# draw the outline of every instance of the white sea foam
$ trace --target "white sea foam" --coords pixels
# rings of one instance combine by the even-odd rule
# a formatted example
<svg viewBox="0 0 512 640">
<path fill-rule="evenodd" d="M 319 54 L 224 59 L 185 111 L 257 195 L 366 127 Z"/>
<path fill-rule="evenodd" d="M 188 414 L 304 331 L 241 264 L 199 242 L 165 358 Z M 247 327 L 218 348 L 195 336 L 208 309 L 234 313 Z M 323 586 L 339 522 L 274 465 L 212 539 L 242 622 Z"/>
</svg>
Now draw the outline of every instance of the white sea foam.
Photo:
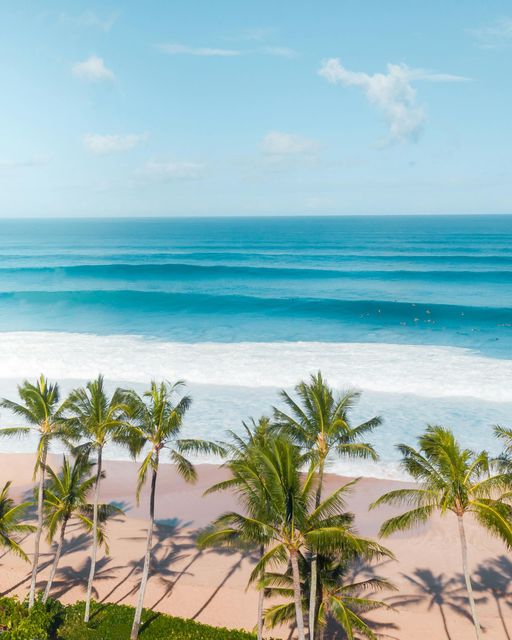
<svg viewBox="0 0 512 640">
<path fill-rule="evenodd" d="M 241 421 L 252 415 L 270 414 L 272 405 L 279 404 L 278 389 L 292 387 L 311 372 L 321 369 L 332 385 L 339 388 L 356 387 L 364 391 L 361 401 L 354 410 L 353 418 L 356 423 L 376 414 L 384 417 L 384 424 L 371 437 L 381 456 L 381 462 L 334 460 L 330 470 L 341 475 L 403 479 L 395 446 L 398 441 L 412 443 L 428 422 L 448 425 L 466 445 L 476 449 L 496 447 L 490 435 L 490 425 L 498 423 L 508 425 L 512 409 L 512 386 L 506 383 L 512 378 L 512 361 L 493 359 L 459 348 L 381 344 L 301 343 L 171 343 L 133 336 L 99 336 L 82 334 L 39 332 L 12 332 L 0 334 L 0 397 L 15 398 L 17 382 L 24 378 L 34 378 L 42 372 L 52 379 L 60 380 L 63 396 L 74 386 L 103 372 L 110 385 L 125 384 L 142 391 L 150 379 L 185 379 L 194 400 L 185 425 L 185 436 L 223 440 L 228 429 L 240 429 Z M 27 440 L 0 440 L 0 451 L 33 451 L 36 447 L 35 435 Z M 128 459 L 127 452 L 112 445 L 105 454 L 111 459 Z M 2 410 L 0 417 L 0 426 L 17 425 L 17 418 Z M 209 456 L 195 462 L 219 462 Z"/>
<path fill-rule="evenodd" d="M 408 393 L 423 397 L 468 397 L 493 402 L 512 402 L 512 360 L 490 358 L 464 348 L 363 343 L 274 342 L 270 343 L 181 343 L 161 341 L 135 336 L 104 336 L 70 333 L 36 332 L 7 332 L 0 334 L 0 378 L 16 378 L 33 377 L 43 372 L 49 377 L 59 379 L 88 379 L 102 372 L 107 379 L 123 382 L 145 382 L 153 378 L 185 379 L 188 383 L 258 388 L 265 387 L 291 387 L 310 372 L 321 370 L 334 386 L 359 388 L 363 390 L 385 393 Z"/>
</svg>

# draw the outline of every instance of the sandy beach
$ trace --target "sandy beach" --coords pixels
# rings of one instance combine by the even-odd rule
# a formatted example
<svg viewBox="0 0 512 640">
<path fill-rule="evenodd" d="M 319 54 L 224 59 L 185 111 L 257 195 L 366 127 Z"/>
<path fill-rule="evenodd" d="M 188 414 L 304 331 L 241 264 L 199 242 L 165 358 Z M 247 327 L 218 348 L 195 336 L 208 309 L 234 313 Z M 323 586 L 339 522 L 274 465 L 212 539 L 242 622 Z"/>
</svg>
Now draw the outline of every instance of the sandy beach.
<svg viewBox="0 0 512 640">
<path fill-rule="evenodd" d="M 234 506 L 234 501 L 228 494 L 202 497 L 203 491 L 228 473 L 212 465 L 199 465 L 199 481 L 191 487 L 177 477 L 171 465 L 161 465 L 156 508 L 158 524 L 155 540 L 155 561 L 147 592 L 146 607 L 215 625 L 251 629 L 255 623 L 257 593 L 251 589 L 246 590 L 247 580 L 253 560 L 250 556 L 231 552 L 197 551 L 193 535 L 219 513 Z M 384 596 L 395 610 L 375 612 L 372 616 L 376 630 L 386 637 L 404 640 L 431 638 L 438 640 L 464 640 L 473 634 L 460 574 L 460 555 L 455 520 L 448 516 L 410 533 L 397 535 L 385 542 L 398 558 L 375 568 L 375 572 L 390 579 L 400 590 Z M 102 501 L 114 501 L 125 509 L 126 516 L 109 523 L 110 556 L 100 560 L 95 584 L 99 601 L 134 604 L 144 546 L 147 509 L 147 490 L 143 491 L 140 506 L 134 500 L 136 463 L 107 461 Z M 510 619 L 512 564 L 503 544 L 490 538 L 473 523 L 468 521 L 468 533 L 470 560 L 479 600 L 478 604 L 485 636 L 493 640 L 509 640 L 512 627 Z M 72 525 L 52 595 L 66 603 L 84 598 L 88 561 L 88 537 Z M 350 499 L 349 507 L 356 515 L 356 524 L 361 534 L 375 537 L 380 523 L 390 512 L 384 509 L 368 512 L 367 505 L 397 482 L 364 478 L 359 482 Z M 31 491 L 33 456 L 28 454 L 1 454 L 0 459 L 0 482 L 13 481 L 12 495 L 19 500 Z M 26 595 L 29 582 L 29 566 L 11 555 L 2 555 L 0 559 L 0 590 L 2 594 Z M 49 546 L 44 544 L 40 586 L 44 585 L 51 557 Z M 329 488 L 334 489 L 347 479 L 332 475 L 328 479 Z M 31 553 L 32 541 L 29 536 L 23 543 L 27 552 Z M 291 637 L 287 630 L 271 633 L 276 637 Z M 50 464 L 58 465 L 61 457 L 53 456 Z"/>
</svg>

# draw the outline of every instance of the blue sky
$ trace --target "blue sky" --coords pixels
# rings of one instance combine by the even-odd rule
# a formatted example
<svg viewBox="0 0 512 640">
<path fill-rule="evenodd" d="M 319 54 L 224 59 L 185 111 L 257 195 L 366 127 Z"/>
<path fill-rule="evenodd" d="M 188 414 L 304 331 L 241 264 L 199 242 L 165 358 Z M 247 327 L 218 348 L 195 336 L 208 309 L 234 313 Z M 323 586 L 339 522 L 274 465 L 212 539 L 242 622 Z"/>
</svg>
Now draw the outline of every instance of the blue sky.
<svg viewBox="0 0 512 640">
<path fill-rule="evenodd" d="M 1 100 L 0 171 L 0 216 L 110 216 L 422 213 L 512 213 L 512 6 L 509 1 L 424 2 L 367 0 L 287 1 L 196 0 L 99 2 L 29 2 L 21 0 L 0 5 Z"/>
</svg>

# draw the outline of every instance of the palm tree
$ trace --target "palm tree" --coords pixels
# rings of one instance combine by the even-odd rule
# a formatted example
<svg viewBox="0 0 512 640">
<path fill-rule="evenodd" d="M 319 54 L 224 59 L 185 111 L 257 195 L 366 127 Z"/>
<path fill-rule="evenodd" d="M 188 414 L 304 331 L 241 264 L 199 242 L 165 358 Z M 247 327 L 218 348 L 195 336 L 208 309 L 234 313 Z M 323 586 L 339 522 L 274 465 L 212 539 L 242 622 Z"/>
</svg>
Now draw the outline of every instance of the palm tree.
<svg viewBox="0 0 512 640">
<path fill-rule="evenodd" d="M 43 604 L 48 599 L 60 559 L 64 543 L 67 525 L 71 519 L 76 519 L 81 526 L 87 531 L 93 531 L 93 521 L 90 514 L 94 512 L 94 506 L 88 502 L 88 497 L 96 482 L 96 475 L 90 475 L 94 465 L 83 455 L 77 457 L 71 465 L 68 457 L 64 456 L 61 470 L 57 473 L 47 466 L 48 481 L 45 490 L 45 523 L 49 542 L 53 541 L 59 528 L 59 537 L 50 574 L 43 597 Z M 99 510 L 97 536 L 99 544 L 104 544 L 108 555 L 108 548 L 104 528 L 105 521 L 113 515 L 122 513 L 122 509 L 110 504 L 101 504 Z"/>
<path fill-rule="evenodd" d="M 450 430 L 441 426 L 429 426 L 418 439 L 419 449 L 403 444 L 397 445 L 402 457 L 402 465 L 405 471 L 420 484 L 417 488 L 398 489 L 385 494 L 372 504 L 370 509 L 382 504 L 398 505 L 409 504 L 411 509 L 384 522 L 380 530 L 381 536 L 388 536 L 397 531 L 405 530 L 426 522 L 435 513 L 445 514 L 451 511 L 457 519 L 461 548 L 463 572 L 476 636 L 478 640 L 482 637 L 475 604 L 471 579 L 468 567 L 467 544 L 464 523 L 464 517 L 471 513 L 476 521 L 488 531 L 502 539 L 508 547 L 512 546 L 512 529 L 510 507 L 498 498 L 510 489 L 511 477 L 507 472 L 495 473 L 496 464 L 485 451 L 477 453 L 461 447 Z"/>
<path fill-rule="evenodd" d="M 102 465 L 102 457 L 104 448 L 109 442 L 120 438 L 122 429 L 127 426 L 126 415 L 127 408 L 122 390 L 116 389 L 110 398 L 105 389 L 103 376 L 99 375 L 95 380 L 89 381 L 85 387 L 75 389 L 70 394 L 64 406 L 68 415 L 67 423 L 78 437 L 86 441 L 80 446 L 80 451 L 96 455 L 97 464 L 96 471 L 95 490 L 93 502 L 93 520 L 91 558 L 85 605 L 84 622 L 88 622 L 90 617 L 90 606 L 97 559 L 98 537 L 98 510 L 101 480 L 103 472 Z"/>
<path fill-rule="evenodd" d="M 343 512 L 345 496 L 355 481 L 341 487 L 315 507 L 314 485 L 317 465 L 313 463 L 303 479 L 300 471 L 304 458 L 299 449 L 284 434 L 269 438 L 267 446 L 256 454 L 258 461 L 254 469 L 259 475 L 265 491 L 267 506 L 263 520 L 257 503 L 261 500 L 260 488 L 255 480 L 236 488 L 237 496 L 244 508 L 244 513 L 230 512 L 224 514 L 214 521 L 211 532 L 204 535 L 203 544 L 213 546 L 217 540 L 222 543 L 240 540 L 265 545 L 267 550 L 256 565 L 251 575 L 251 581 L 257 580 L 266 568 L 276 564 L 289 563 L 291 567 L 295 616 L 299 640 L 305 640 L 305 632 L 302 605 L 301 577 L 299 566 L 307 553 L 355 552 L 382 553 L 382 547 L 376 543 L 359 537 L 350 529 L 351 515 Z"/>
<path fill-rule="evenodd" d="M 224 490 L 233 489 L 247 497 L 251 491 L 254 496 L 251 507 L 251 513 L 255 514 L 261 520 L 271 518 L 267 496 L 258 467 L 258 452 L 264 449 L 271 434 L 269 417 L 263 416 L 256 421 L 252 418 L 249 423 L 243 422 L 244 435 L 238 435 L 230 430 L 231 442 L 225 446 L 230 457 L 225 466 L 231 470 L 231 476 L 228 480 L 219 482 L 207 490 L 204 496 Z M 252 540 L 242 540 L 237 536 L 227 535 L 225 539 L 217 533 L 215 537 L 210 537 L 211 531 L 207 529 L 199 537 L 197 542 L 199 547 L 228 545 L 244 548 L 248 545 L 258 547 L 260 560 L 265 552 L 265 542 L 261 541 L 254 545 Z M 264 607 L 265 589 L 260 587 L 258 597 L 257 630 L 257 639 L 262 640 L 264 623 Z"/>
<path fill-rule="evenodd" d="M 274 418 L 279 429 L 287 432 L 295 443 L 317 460 L 319 479 L 315 501 L 316 506 L 321 502 L 324 480 L 325 465 L 330 456 L 378 460 L 378 456 L 373 446 L 363 439 L 382 423 L 381 417 L 374 417 L 356 426 L 350 424 L 350 413 L 360 397 L 360 393 L 353 390 L 337 395 L 323 378 L 320 371 L 316 375 L 311 375 L 309 381 L 302 381 L 295 388 L 298 399 L 293 399 L 285 390 L 281 391 L 281 397 L 289 413 L 274 407 Z M 309 639 L 313 640 L 317 605 L 317 563 L 315 555 L 311 559 L 311 583 L 309 613 Z"/>
<path fill-rule="evenodd" d="M 336 553 L 329 556 L 318 555 L 318 587 L 321 594 L 320 603 L 317 613 L 316 627 L 322 640 L 326 637 L 328 619 L 336 620 L 342 628 L 348 640 L 354 640 L 354 631 L 358 637 L 364 636 L 370 640 L 377 640 L 377 636 L 360 615 L 379 608 L 391 608 L 384 602 L 373 598 L 374 593 L 384 590 L 396 590 L 395 586 L 384 578 L 372 575 L 363 579 L 356 580 L 353 574 L 354 563 L 361 562 L 363 558 L 354 558 L 352 562 Z M 282 600 L 290 600 L 293 596 L 292 579 L 289 569 L 284 573 L 266 573 L 263 581 L 272 596 L 277 596 Z M 266 624 L 271 628 L 292 621 L 294 617 L 293 604 L 285 601 L 271 607 L 265 611 Z M 303 601 L 305 606 L 310 584 L 307 563 L 303 561 L 304 568 L 302 586 L 304 593 Z"/>
<path fill-rule="evenodd" d="M 43 375 L 33 384 L 27 381 L 17 387 L 21 403 L 15 402 L 4 398 L 0 402 L 0 406 L 10 410 L 31 426 L 8 428 L 0 430 L 0 436 L 25 436 L 34 430 L 38 438 L 38 444 L 34 474 L 34 480 L 39 473 L 37 507 L 37 527 L 35 536 L 29 599 L 29 609 L 33 606 L 35 600 L 36 582 L 39 565 L 40 541 L 43 529 L 43 510 L 45 475 L 47 456 L 50 444 L 54 439 L 65 438 L 69 436 L 62 418 L 62 407 L 59 403 L 60 397 L 58 383 L 50 384 Z"/>
<path fill-rule="evenodd" d="M 9 497 L 9 490 L 12 483 L 7 481 L 0 493 L 0 546 L 28 561 L 28 558 L 18 542 L 18 534 L 30 533 L 36 529 L 33 526 L 21 523 L 30 504 L 26 502 L 16 505 L 13 499 Z"/>
<path fill-rule="evenodd" d="M 136 609 L 131 634 L 131 640 L 137 640 L 140 623 L 151 558 L 153 532 L 155 520 L 155 498 L 160 456 L 163 449 L 167 449 L 178 474 L 187 482 L 195 482 L 197 475 L 194 466 L 185 456 L 190 453 L 207 453 L 224 454 L 224 449 L 218 445 L 201 440 L 179 438 L 181 431 L 184 417 L 191 404 L 191 397 L 185 396 L 176 398 L 184 384 L 181 380 L 173 384 L 163 382 L 159 384 L 153 381 L 149 390 L 141 397 L 133 391 L 127 392 L 127 398 L 130 408 L 130 415 L 133 422 L 127 442 L 133 455 L 137 455 L 144 447 L 148 447 L 139 469 L 137 487 L 137 499 L 139 499 L 141 490 L 146 481 L 148 472 L 151 468 L 151 484 L 149 510 L 150 516 L 147 534 L 146 550 Z"/>
</svg>

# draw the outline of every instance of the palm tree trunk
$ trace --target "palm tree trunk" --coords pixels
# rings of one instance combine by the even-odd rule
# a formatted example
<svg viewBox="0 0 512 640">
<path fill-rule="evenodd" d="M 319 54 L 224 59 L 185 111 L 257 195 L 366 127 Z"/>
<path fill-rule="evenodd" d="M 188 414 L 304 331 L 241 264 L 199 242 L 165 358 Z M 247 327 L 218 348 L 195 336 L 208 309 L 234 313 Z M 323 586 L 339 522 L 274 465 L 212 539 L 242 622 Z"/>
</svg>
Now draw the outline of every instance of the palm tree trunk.
<svg viewBox="0 0 512 640">
<path fill-rule="evenodd" d="M 315 634 L 315 625 L 317 605 L 317 586 L 318 576 L 317 578 L 318 565 L 317 554 L 313 553 L 311 561 L 310 588 L 309 609 L 308 623 L 309 625 L 309 640 L 314 640 Z M 320 505 L 322 495 L 324 472 L 324 459 L 321 459 L 319 466 L 319 482 L 316 493 L 315 500 L 315 509 Z"/>
<path fill-rule="evenodd" d="M 40 550 L 40 542 L 43 529 L 43 514 L 44 494 L 45 472 L 47 457 L 47 445 L 45 444 L 42 451 L 40 462 L 40 474 L 38 490 L 37 525 L 34 544 L 34 552 L 33 556 L 31 580 L 29 596 L 29 609 L 33 607 L 35 600 L 36 587 Z"/>
<path fill-rule="evenodd" d="M 95 575 L 98 541 L 97 537 L 98 521 L 98 511 L 100 484 L 102 469 L 102 446 L 98 450 L 97 469 L 94 500 L 93 507 L 92 547 L 91 554 L 91 562 L 87 588 L 85 605 L 84 622 L 88 624 L 90 617 L 90 608 L 93 584 Z"/>
<path fill-rule="evenodd" d="M 263 627 L 264 623 L 263 616 L 263 612 L 265 593 L 265 588 L 261 587 L 259 591 L 258 598 L 258 609 L 257 632 L 257 640 L 263 640 Z M 265 549 L 263 545 L 260 548 L 260 559 L 263 557 Z"/>
<path fill-rule="evenodd" d="M 67 520 L 64 520 L 62 524 L 61 529 L 58 545 L 55 553 L 54 560 L 52 566 L 50 575 L 48 579 L 47 583 L 43 597 L 43 603 L 46 603 L 50 593 L 52 585 L 54 580 L 61 555 L 65 536 L 65 532 L 67 524 Z"/>
<path fill-rule="evenodd" d="M 257 640 L 263 640 L 263 611 L 265 594 L 264 592 L 264 588 L 260 588 L 258 596 L 258 615 L 257 636 Z"/>
<path fill-rule="evenodd" d="M 477 615 L 472 586 L 468 568 L 467 553 L 467 545 L 463 520 L 463 516 L 458 516 L 458 521 L 459 533 L 461 545 L 462 559 L 463 570 L 467 592 L 477 640 L 482 640 L 481 630 Z"/>
<path fill-rule="evenodd" d="M 143 571 L 140 585 L 137 606 L 135 612 L 130 638 L 130 640 L 137 640 L 141 619 L 146 587 L 149 575 L 152 545 L 152 540 L 154 524 L 154 511 L 156 487 L 158 464 L 158 457 L 154 468 L 153 468 L 150 499 L 150 518 L 147 533 L 147 540 Z"/>
<path fill-rule="evenodd" d="M 296 620 L 298 635 L 298 640 L 305 640 L 304 622 L 302 608 L 302 603 L 299 568 L 298 564 L 297 551 L 290 551 L 290 558 L 292 570 L 293 582 L 294 597 L 296 616 Z"/>
</svg>

